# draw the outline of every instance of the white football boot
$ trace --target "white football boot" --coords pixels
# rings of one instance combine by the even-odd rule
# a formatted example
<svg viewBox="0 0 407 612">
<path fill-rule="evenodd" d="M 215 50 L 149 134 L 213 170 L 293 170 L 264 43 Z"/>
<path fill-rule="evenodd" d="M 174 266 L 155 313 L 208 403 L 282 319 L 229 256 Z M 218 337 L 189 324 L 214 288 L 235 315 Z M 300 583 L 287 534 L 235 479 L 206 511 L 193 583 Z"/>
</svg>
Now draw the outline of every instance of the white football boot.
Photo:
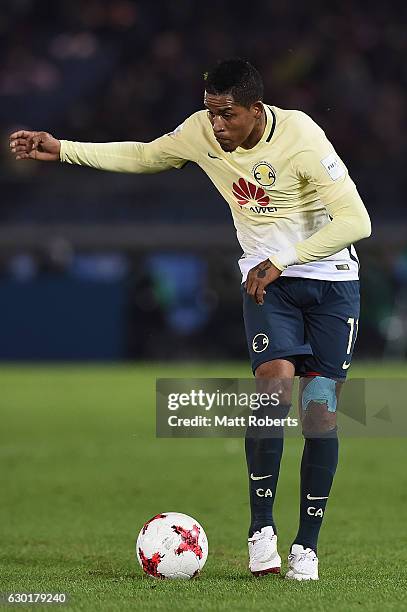
<svg viewBox="0 0 407 612">
<path fill-rule="evenodd" d="M 299 580 L 297 581 L 314 580 L 318 580 L 318 557 L 312 549 L 306 548 L 299 544 L 292 544 L 291 551 L 288 557 L 288 563 L 289 569 L 285 576 L 286 579 Z"/>
<path fill-rule="evenodd" d="M 279 575 L 281 567 L 281 559 L 277 551 L 277 535 L 275 534 L 272 526 L 267 526 L 255 532 L 252 537 L 248 539 L 249 559 L 249 568 L 252 574 L 256 576 L 263 576 L 270 573 Z"/>
</svg>

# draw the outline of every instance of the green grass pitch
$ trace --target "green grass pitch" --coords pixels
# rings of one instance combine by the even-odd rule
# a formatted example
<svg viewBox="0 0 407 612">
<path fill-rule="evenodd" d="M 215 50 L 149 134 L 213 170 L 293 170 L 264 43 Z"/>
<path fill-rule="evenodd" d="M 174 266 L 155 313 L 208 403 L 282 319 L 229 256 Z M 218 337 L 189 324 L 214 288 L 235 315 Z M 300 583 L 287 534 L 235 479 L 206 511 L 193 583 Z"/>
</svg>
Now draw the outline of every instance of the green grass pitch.
<svg viewBox="0 0 407 612">
<path fill-rule="evenodd" d="M 170 365 L 26 367 L 4 366 L 0 369 L 1 417 L 0 448 L 1 475 L 0 504 L 0 592 L 68 592 L 71 601 L 62 609 L 119 611 L 128 610 L 255 610 L 370 611 L 407 609 L 406 588 L 406 508 L 407 500 L 405 439 L 342 439 L 340 462 L 320 541 L 320 581 L 315 583 L 293 583 L 274 576 L 257 580 L 248 575 L 246 535 L 249 511 L 242 439 L 155 439 L 155 377 L 250 377 L 249 365 L 229 364 Z M 173 510 L 195 516 L 205 527 L 209 541 L 209 557 L 201 577 L 192 581 L 156 581 L 143 576 L 135 558 L 134 541 L 143 521 L 158 513 Z M 284 560 L 298 521 L 298 469 L 302 444 L 298 438 L 286 442 L 276 506 L 280 551 Z M 406 366 L 355 364 L 352 376 L 406 377 Z"/>
</svg>

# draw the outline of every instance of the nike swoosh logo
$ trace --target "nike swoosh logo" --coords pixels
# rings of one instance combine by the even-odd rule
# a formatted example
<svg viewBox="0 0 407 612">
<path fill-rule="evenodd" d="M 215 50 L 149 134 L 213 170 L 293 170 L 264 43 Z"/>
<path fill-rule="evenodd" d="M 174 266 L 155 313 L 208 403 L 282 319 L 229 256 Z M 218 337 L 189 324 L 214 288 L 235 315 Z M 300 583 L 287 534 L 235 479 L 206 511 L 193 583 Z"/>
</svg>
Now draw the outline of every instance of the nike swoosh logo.
<svg viewBox="0 0 407 612">
<path fill-rule="evenodd" d="M 265 479 L 270 477 L 273 475 L 258 476 L 254 476 L 252 472 L 250 476 L 250 477 L 253 481 Z"/>
<path fill-rule="evenodd" d="M 213 155 L 212 154 L 208 152 L 209 153 L 207 153 L 210 158 L 215 159 L 221 160 L 222 159 L 218 157 Z"/>
<path fill-rule="evenodd" d="M 321 497 L 317 496 L 312 496 L 309 494 L 306 495 L 307 499 L 311 501 L 320 500 L 328 499 L 328 496 Z"/>
</svg>

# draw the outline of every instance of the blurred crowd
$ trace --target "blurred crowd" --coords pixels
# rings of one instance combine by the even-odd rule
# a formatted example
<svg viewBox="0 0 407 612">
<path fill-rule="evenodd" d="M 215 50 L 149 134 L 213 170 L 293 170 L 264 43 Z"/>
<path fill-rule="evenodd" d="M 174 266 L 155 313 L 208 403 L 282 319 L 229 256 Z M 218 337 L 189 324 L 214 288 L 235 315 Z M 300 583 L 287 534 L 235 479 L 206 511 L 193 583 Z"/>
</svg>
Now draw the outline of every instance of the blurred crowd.
<svg viewBox="0 0 407 612">
<path fill-rule="evenodd" d="M 0 10 L 0 46 L 2 57 L 0 69 L 0 120 L 3 133 L 17 126 L 53 131 L 62 137 L 86 140 L 149 140 L 173 128 L 186 116 L 202 107 L 203 73 L 218 59 L 237 55 L 251 60 L 264 76 L 267 102 L 281 107 L 303 109 L 321 124 L 350 168 L 370 209 L 401 211 L 405 180 L 403 157 L 406 148 L 404 130 L 406 102 L 406 3 L 396 0 L 391 3 L 361 0 L 297 2 L 284 0 L 264 0 L 259 6 L 238 0 L 203 3 L 187 0 L 86 0 L 2 0 Z"/>
<path fill-rule="evenodd" d="M 6 238 L 9 225 L 35 234 L 37 225 L 110 226 L 114 224 L 162 224 L 164 236 L 177 229 L 182 243 L 183 223 L 195 226 L 230 223 L 227 207 L 204 176 L 191 166 L 179 173 L 140 177 L 110 174 L 56 165 L 14 162 L 8 152 L 7 133 L 18 128 L 46 130 L 61 138 L 94 141 L 125 140 L 148 141 L 175 128 L 185 117 L 203 107 L 203 73 L 219 59 L 240 55 L 252 61 L 264 76 L 266 102 L 285 108 L 298 108 L 310 114 L 324 129 L 349 168 L 373 219 L 373 236 L 383 220 L 401 228 L 405 219 L 405 118 L 407 105 L 406 30 L 407 4 L 400 0 L 384 3 L 377 0 L 315 0 L 301 3 L 294 0 L 265 0 L 256 6 L 239 0 L 205 3 L 183 0 L 2 0 L 0 7 L 0 112 L 2 203 L 0 210 L 0 239 Z M 19 242 L 0 251 L 0 292 L 4 310 L 14 319 L 0 318 L 3 358 L 69 358 L 166 357 L 163 347 L 168 347 L 168 356 L 238 357 L 246 356 L 243 334 L 235 333 L 241 323 L 237 272 L 229 256 L 222 267 L 225 247 L 204 256 L 136 252 L 130 260 L 125 253 L 77 254 L 62 233 L 50 243 L 24 252 Z M 364 311 L 359 346 L 360 354 L 404 356 L 407 348 L 406 285 L 406 251 L 393 253 L 394 236 L 389 233 L 387 241 L 364 259 L 362 284 Z M 122 332 L 111 328 L 111 344 L 105 348 L 95 344 L 77 324 L 71 304 L 104 314 L 107 322 L 116 321 Z M 64 313 L 66 348 L 61 337 L 61 322 L 53 318 L 55 307 Z M 42 330 L 41 341 L 26 338 L 27 329 Z M 83 352 L 71 354 L 72 337 L 79 344 L 83 335 Z M 25 304 L 31 304 L 32 324 L 20 325 L 27 315 Z M 104 323 L 95 320 L 95 337 L 100 337 Z M 137 207 L 139 201 L 151 202 L 151 207 Z M 127 338 L 120 350 L 118 337 Z M 19 291 L 24 280 L 24 300 Z"/>
</svg>

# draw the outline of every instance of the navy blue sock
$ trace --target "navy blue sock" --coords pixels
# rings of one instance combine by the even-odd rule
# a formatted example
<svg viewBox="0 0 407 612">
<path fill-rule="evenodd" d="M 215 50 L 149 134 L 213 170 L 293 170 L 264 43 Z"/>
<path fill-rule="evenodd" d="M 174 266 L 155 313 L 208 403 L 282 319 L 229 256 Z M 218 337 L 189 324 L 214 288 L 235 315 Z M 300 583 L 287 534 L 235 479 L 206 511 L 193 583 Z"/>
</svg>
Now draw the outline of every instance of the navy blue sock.
<svg viewBox="0 0 407 612">
<path fill-rule="evenodd" d="M 302 544 L 305 548 L 309 547 L 317 553 L 317 542 L 334 476 L 338 461 L 338 441 L 336 429 L 322 437 L 306 437 L 301 465 L 301 497 L 299 530 L 293 543 Z"/>
<path fill-rule="evenodd" d="M 251 537 L 255 531 L 259 531 L 262 527 L 272 525 L 276 534 L 276 528 L 273 516 L 273 509 L 280 467 L 280 463 L 283 450 L 284 438 L 269 438 L 259 439 L 251 437 L 246 437 L 245 444 L 246 456 L 249 478 L 249 489 L 251 513 L 251 522 L 249 530 L 249 537 Z"/>
<path fill-rule="evenodd" d="M 277 534 L 276 527 L 273 516 L 273 508 L 276 492 L 284 443 L 284 432 L 283 427 L 262 429 L 253 426 L 246 431 L 245 447 L 249 481 L 249 489 L 251 513 L 251 521 L 249 531 L 250 538 L 255 531 L 259 531 L 263 527 L 271 525 Z M 272 416 L 276 418 L 286 418 L 290 407 L 280 406 Z"/>
</svg>

